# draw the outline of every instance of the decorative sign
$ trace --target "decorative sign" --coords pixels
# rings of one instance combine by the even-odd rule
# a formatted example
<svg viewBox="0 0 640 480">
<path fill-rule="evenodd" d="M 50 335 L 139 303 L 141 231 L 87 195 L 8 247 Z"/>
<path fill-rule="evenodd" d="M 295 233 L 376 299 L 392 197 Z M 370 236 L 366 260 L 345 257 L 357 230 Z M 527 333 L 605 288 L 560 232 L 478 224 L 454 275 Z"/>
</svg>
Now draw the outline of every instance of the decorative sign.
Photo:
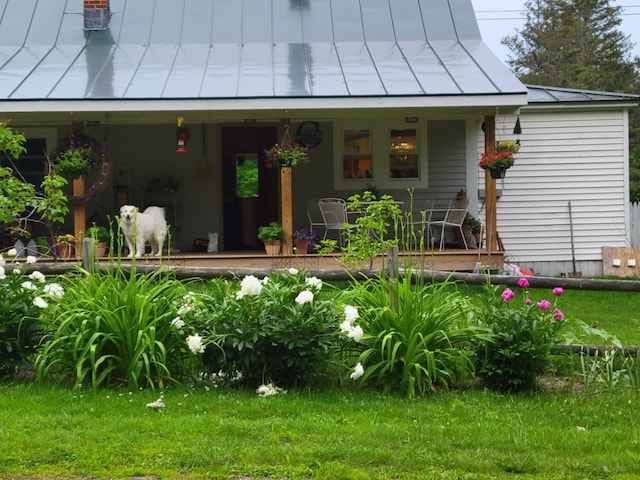
<svg viewBox="0 0 640 480">
<path fill-rule="evenodd" d="M 295 140 L 299 143 L 309 148 L 314 148 L 318 146 L 322 141 L 322 133 L 319 127 L 319 123 L 314 121 L 305 121 L 299 125 L 295 135 Z"/>
</svg>

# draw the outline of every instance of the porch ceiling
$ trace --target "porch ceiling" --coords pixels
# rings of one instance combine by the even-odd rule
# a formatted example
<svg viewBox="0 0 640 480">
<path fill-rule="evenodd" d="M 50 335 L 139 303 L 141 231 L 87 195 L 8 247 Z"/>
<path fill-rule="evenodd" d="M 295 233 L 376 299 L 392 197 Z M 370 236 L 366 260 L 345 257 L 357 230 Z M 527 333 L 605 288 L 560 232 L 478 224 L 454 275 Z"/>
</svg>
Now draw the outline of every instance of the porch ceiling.
<svg viewBox="0 0 640 480">
<path fill-rule="evenodd" d="M 228 110 L 302 108 L 322 108 L 322 101 L 331 100 L 333 108 L 465 107 L 514 106 L 526 104 L 526 88 L 493 54 L 482 41 L 470 0 L 111 0 L 111 21 L 107 31 L 83 31 L 83 0 L 0 0 L 0 104 L 5 111 L 51 111 L 86 110 L 86 101 L 94 101 L 90 108 L 111 111 L 174 109 L 167 101 L 209 100 L 209 104 L 193 103 L 193 109 Z M 119 101 L 117 106 L 104 100 Z"/>
</svg>

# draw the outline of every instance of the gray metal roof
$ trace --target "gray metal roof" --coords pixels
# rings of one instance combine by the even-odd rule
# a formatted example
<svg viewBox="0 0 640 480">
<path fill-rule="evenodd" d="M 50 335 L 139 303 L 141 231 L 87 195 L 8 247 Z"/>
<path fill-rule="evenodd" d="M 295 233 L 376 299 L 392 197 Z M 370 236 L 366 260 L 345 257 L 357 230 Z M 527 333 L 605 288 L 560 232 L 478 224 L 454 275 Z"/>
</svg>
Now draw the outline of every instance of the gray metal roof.
<svg viewBox="0 0 640 480">
<path fill-rule="evenodd" d="M 548 103 L 550 104 L 579 102 L 583 103 L 604 102 L 629 102 L 637 105 L 640 99 L 640 95 L 621 93 L 598 91 L 584 90 L 533 85 L 527 85 L 529 105 L 542 104 Z"/>
<path fill-rule="evenodd" d="M 292 98 L 493 95 L 526 95 L 526 89 L 481 40 L 471 0 L 111 0 L 111 22 L 107 31 L 83 31 L 83 0 L 0 0 L 0 100 L 172 99 Z"/>
</svg>

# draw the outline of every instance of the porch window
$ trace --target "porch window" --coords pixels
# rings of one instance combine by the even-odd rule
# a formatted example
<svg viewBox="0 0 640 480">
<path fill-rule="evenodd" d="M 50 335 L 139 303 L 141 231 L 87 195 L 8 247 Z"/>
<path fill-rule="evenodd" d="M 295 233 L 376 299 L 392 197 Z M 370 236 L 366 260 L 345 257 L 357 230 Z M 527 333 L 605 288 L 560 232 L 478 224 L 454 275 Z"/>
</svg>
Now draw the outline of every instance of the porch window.
<svg viewBox="0 0 640 480">
<path fill-rule="evenodd" d="M 420 178 L 418 154 L 417 132 L 415 128 L 409 129 L 391 129 L 389 139 L 389 176 L 393 179 L 401 178 L 408 179 L 416 179 Z"/>
<path fill-rule="evenodd" d="M 373 168 L 371 142 L 371 135 L 369 129 L 349 129 L 344 131 L 343 142 L 342 167 L 343 174 L 342 180 L 369 179 L 373 178 Z"/>
<path fill-rule="evenodd" d="M 419 120 L 410 121 L 399 119 L 378 118 L 368 119 L 339 120 L 334 125 L 334 189 L 339 190 L 356 190 L 371 184 L 379 188 L 402 189 L 410 187 L 423 188 L 427 187 L 427 123 Z"/>
</svg>

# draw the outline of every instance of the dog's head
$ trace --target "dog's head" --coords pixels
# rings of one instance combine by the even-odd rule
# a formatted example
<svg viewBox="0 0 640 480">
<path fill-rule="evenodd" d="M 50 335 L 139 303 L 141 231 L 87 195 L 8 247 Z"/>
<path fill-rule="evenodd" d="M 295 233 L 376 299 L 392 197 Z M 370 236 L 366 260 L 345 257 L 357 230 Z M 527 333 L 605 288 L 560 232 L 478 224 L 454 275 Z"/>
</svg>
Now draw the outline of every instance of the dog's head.
<svg viewBox="0 0 640 480">
<path fill-rule="evenodd" d="M 122 221 L 127 222 L 131 222 L 135 216 L 138 212 L 138 208 L 134 206 L 130 205 L 123 205 L 120 209 L 120 217 Z"/>
</svg>

